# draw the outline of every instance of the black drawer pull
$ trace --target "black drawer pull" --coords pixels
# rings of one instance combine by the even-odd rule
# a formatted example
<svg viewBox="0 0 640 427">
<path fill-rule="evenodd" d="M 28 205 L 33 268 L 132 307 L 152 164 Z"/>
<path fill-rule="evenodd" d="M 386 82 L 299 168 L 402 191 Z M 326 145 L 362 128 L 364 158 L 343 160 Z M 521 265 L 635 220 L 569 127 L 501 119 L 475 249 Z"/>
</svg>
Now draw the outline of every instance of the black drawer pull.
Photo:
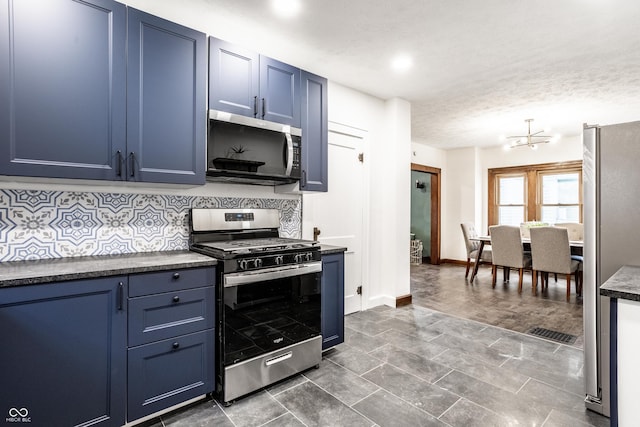
<svg viewBox="0 0 640 427">
<path fill-rule="evenodd" d="M 174 296 L 172 300 L 173 300 L 174 303 L 178 303 L 180 301 L 180 297 L 178 296 Z"/>
<path fill-rule="evenodd" d="M 173 279 L 176 280 L 180 278 L 180 273 L 177 272 L 173 274 Z"/>
<path fill-rule="evenodd" d="M 178 349 L 180 345 L 179 344 L 178 342 L 174 342 L 172 345 L 173 350 L 174 349 Z"/>
</svg>

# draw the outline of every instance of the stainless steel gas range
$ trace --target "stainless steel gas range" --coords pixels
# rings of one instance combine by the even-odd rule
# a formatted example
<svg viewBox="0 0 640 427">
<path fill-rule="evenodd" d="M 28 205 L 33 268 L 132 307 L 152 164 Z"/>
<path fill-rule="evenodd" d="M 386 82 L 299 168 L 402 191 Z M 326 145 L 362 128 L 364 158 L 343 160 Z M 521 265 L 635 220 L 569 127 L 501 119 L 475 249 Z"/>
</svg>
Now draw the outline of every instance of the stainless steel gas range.
<svg viewBox="0 0 640 427">
<path fill-rule="evenodd" d="M 189 218 L 190 250 L 218 258 L 217 319 L 218 339 L 216 343 L 216 393 L 220 401 L 226 404 L 241 396 L 319 364 L 321 360 L 321 275 L 322 267 L 318 242 L 279 237 L 279 211 L 271 209 L 191 209 Z"/>
</svg>

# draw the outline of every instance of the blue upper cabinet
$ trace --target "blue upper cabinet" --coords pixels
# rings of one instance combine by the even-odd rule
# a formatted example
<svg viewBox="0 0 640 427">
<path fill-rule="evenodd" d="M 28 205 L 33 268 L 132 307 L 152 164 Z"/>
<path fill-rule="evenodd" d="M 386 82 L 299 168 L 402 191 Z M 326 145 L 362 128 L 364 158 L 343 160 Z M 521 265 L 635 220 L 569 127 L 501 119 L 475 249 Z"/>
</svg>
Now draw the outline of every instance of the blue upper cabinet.
<svg viewBox="0 0 640 427">
<path fill-rule="evenodd" d="M 299 93 L 300 83 L 300 69 L 264 56 L 260 56 L 260 96 L 261 100 L 260 110 L 262 119 L 285 124 L 289 124 L 295 127 L 300 127 L 300 97 Z"/>
<path fill-rule="evenodd" d="M 313 191 L 326 192 L 328 188 L 328 115 L 327 92 L 327 79 L 302 70 L 301 75 L 301 106 L 302 114 L 301 122 L 302 132 L 302 151 L 301 155 L 302 177 L 300 189 L 304 191 Z"/>
<path fill-rule="evenodd" d="M 251 51 L 238 47 L 224 41 L 210 37 L 209 70 L 209 108 L 250 117 L 257 117 L 258 113 L 259 78 L 259 55 Z"/>
<path fill-rule="evenodd" d="M 209 72 L 209 108 L 213 109 L 300 127 L 300 70 L 294 67 L 215 38 L 210 37 Z"/>
<path fill-rule="evenodd" d="M 189 184 L 205 184 L 206 103 L 206 35 L 141 12 L 110 0 L 0 0 L 0 123 L 0 174 L 7 175 L 137 181 Z"/>
<path fill-rule="evenodd" d="M 121 169 L 126 172 L 127 180 L 192 184 L 205 184 L 206 100 L 206 67 L 207 55 L 205 34 L 129 7 L 128 14 L 127 112 L 127 143 L 126 166 Z"/>
<path fill-rule="evenodd" d="M 87 0 L 82 2 L 66 0 L 0 0 L 0 116 L 0 174 L 91 179 L 114 179 L 118 167 L 115 153 L 125 150 L 126 134 L 125 80 L 126 6 L 110 0 Z"/>
</svg>

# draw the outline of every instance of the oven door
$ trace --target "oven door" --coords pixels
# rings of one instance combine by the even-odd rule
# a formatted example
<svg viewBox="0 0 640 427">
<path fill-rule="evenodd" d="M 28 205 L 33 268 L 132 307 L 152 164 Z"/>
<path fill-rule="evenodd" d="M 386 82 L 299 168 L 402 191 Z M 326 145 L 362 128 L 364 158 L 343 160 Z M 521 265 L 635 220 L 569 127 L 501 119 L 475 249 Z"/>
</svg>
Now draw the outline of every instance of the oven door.
<svg viewBox="0 0 640 427">
<path fill-rule="evenodd" d="M 321 325 L 321 275 L 322 265 L 320 261 L 265 269 L 254 271 L 227 274 L 223 275 L 222 322 L 224 329 L 222 341 L 224 366 L 229 366 L 319 336 Z"/>
</svg>

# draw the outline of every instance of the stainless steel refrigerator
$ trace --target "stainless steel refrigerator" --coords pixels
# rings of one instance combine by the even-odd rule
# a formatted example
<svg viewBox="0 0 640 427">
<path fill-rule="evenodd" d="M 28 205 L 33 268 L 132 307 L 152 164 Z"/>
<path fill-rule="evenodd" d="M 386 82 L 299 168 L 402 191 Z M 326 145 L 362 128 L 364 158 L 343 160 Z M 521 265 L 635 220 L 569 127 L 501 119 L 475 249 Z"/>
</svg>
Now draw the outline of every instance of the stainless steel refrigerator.
<svg viewBox="0 0 640 427">
<path fill-rule="evenodd" d="M 583 134 L 584 266 L 583 306 L 584 322 L 584 374 L 586 386 L 586 407 L 610 417 L 609 338 L 609 298 L 599 296 L 599 287 L 624 264 L 640 265 L 640 166 L 640 121 L 606 126 L 584 126 Z"/>
</svg>

